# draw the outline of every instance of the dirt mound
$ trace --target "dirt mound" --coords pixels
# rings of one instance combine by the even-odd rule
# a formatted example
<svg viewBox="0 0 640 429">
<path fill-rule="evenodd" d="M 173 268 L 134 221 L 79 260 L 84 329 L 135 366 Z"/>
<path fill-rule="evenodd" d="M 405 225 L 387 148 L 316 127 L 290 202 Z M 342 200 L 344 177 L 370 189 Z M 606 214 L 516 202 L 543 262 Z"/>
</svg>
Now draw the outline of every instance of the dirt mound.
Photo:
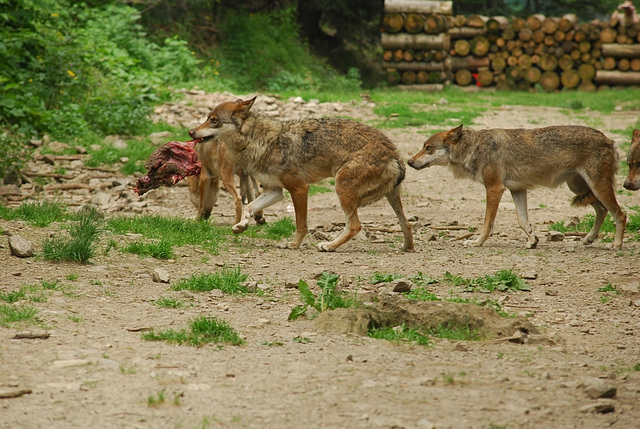
<svg viewBox="0 0 640 429">
<path fill-rule="evenodd" d="M 400 297 L 394 296 L 384 298 L 357 308 L 344 308 L 322 312 L 314 321 L 314 327 L 319 331 L 335 333 L 365 335 L 373 328 L 390 327 L 404 325 L 427 332 L 436 330 L 442 326 L 452 329 L 467 329 L 478 332 L 480 338 L 487 340 L 510 336 L 517 331 L 536 334 L 538 330 L 530 321 L 523 317 L 509 318 L 502 317 L 491 309 L 472 304 L 441 301 L 414 301 Z"/>
</svg>

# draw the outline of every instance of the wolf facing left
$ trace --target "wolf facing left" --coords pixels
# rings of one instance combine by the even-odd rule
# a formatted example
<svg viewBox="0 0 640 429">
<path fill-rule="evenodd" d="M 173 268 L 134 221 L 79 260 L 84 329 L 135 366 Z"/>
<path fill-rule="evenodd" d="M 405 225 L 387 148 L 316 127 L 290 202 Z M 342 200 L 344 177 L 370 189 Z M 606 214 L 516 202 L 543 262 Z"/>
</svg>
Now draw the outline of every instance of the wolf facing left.
<svg viewBox="0 0 640 429">
<path fill-rule="evenodd" d="M 226 102 L 214 108 L 203 123 L 189 132 L 192 138 L 207 138 L 229 131 L 233 131 L 237 134 L 228 147 L 229 153 L 237 165 L 258 180 L 264 188 L 260 196 L 244 208 L 243 219 L 232 228 L 235 233 L 244 232 L 251 215 L 283 199 L 283 187 L 291 194 L 296 220 L 296 234 L 287 247 L 299 248 L 308 231 L 307 218 L 307 205 L 309 185 L 328 177 L 335 177 L 335 189 L 346 218 L 345 228 L 334 240 L 317 244 L 320 251 L 334 251 L 355 236 L 362 228 L 357 209 L 385 197 L 397 216 L 404 238 L 403 251 L 412 251 L 414 247 L 412 232 L 402 206 L 400 185 L 405 176 L 405 167 L 396 147 L 384 134 L 372 127 L 350 120 L 333 118 L 280 121 L 251 111 L 255 98 L 244 101 Z"/>
</svg>

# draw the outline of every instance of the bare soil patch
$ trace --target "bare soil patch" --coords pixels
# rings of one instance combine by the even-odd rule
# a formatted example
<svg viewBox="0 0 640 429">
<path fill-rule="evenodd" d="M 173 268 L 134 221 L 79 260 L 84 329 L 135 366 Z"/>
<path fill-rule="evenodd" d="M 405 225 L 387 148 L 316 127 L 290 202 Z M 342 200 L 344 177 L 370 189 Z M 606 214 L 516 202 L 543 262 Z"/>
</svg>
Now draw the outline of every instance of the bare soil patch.
<svg viewBox="0 0 640 429">
<path fill-rule="evenodd" d="M 50 263 L 38 258 L 11 257 L 6 237 L 0 244 L 0 292 L 7 293 L 41 281 L 57 280 L 72 287 L 73 294 L 49 293 L 45 302 L 33 302 L 41 326 L 0 328 L 0 428 L 50 427 L 157 428 L 235 427 L 242 428 L 481 428 L 600 427 L 633 428 L 640 426 L 640 371 L 632 369 L 640 363 L 640 275 L 637 262 L 638 242 L 626 241 L 621 252 L 611 251 L 601 239 L 585 247 L 573 236 L 556 243 L 544 239 L 548 224 L 592 212 L 570 207 L 571 192 L 565 187 L 533 190 L 529 195 L 530 218 L 541 239 L 537 249 L 525 250 L 525 236 L 518 226 L 513 203 L 505 196 L 498 212 L 494 234 L 482 248 L 465 248 L 459 238 L 471 227 L 480 228 L 484 214 L 484 188 L 479 184 L 454 178 L 448 170 L 436 167 L 419 172 L 408 168 L 403 193 L 404 208 L 414 225 L 416 253 L 400 253 L 402 236 L 393 213 L 384 200 L 360 211 L 366 231 L 334 253 L 319 253 L 314 245 L 321 240 L 310 234 L 299 251 L 281 249 L 276 242 L 239 237 L 214 256 L 195 246 L 180 248 L 176 260 L 162 261 L 113 251 L 99 253 L 90 264 Z M 340 274 L 340 288 L 378 299 L 377 316 L 387 315 L 391 324 L 402 316 L 431 322 L 436 317 L 427 306 L 492 327 L 489 340 L 464 342 L 436 340 L 431 347 L 377 340 L 353 333 L 354 329 L 322 325 L 331 315 L 287 321 L 291 309 L 301 303 L 298 291 L 290 286 L 302 278 L 311 285 L 322 270 Z M 93 203 L 108 216 L 139 213 L 195 217 L 186 186 L 162 187 L 138 198 L 129 187 L 137 180 L 114 172 L 84 169 L 80 159 L 54 159 L 54 164 L 67 166 L 74 178 L 40 192 L 27 188 L 20 190 L 31 199 L 58 198 L 72 209 Z M 439 303 L 407 304 L 385 285 L 367 281 L 376 271 L 413 276 L 421 272 L 440 279 L 448 272 L 471 279 L 508 268 L 527 275 L 531 292 L 490 293 L 519 318 L 501 319 L 484 308 Z M 602 114 L 530 107 L 508 106 L 487 112 L 473 127 L 530 127 L 555 124 L 583 124 L 597 127 L 619 143 L 631 138 L 612 133 L 636 122 L 638 116 L 627 113 Z M 192 320 L 202 315 L 226 320 L 246 339 L 245 345 L 195 348 L 141 340 L 141 332 L 154 328 L 183 329 Z M 224 265 L 240 266 L 266 293 L 237 296 L 171 290 L 170 285 L 152 281 L 155 268 L 167 270 L 173 282 L 195 273 L 214 272 Z M 339 115 L 368 120 L 376 117 L 367 98 L 353 104 L 258 101 L 255 107 L 290 118 L 312 115 Z M 176 123 L 197 123 L 212 106 L 235 95 L 192 92 L 183 104 L 159 107 L 156 113 Z M 309 226 L 329 235 L 344 219 L 334 192 L 310 197 Z M 412 128 L 385 130 L 406 158 L 419 150 L 427 134 L 443 125 L 435 124 Z M 23 222 L 0 220 L 2 230 L 25 237 L 36 246 L 60 227 L 34 228 Z M 211 222 L 232 226 L 234 201 L 222 192 Z M 266 210 L 267 223 L 292 214 L 290 198 Z M 160 308 L 152 303 L 160 297 L 171 297 L 187 304 L 179 309 Z M 622 207 L 637 206 L 640 196 L 623 191 L 618 197 Z M 20 331 L 45 329 L 49 337 L 13 339 Z M 452 287 L 441 282 L 428 286 L 437 296 L 448 296 Z M 55 167 L 40 158 L 28 168 L 43 171 Z M 611 283 L 620 294 L 597 291 Z M 149 405 L 162 391 L 166 402 Z M 513 337 L 525 328 L 527 335 Z"/>
</svg>

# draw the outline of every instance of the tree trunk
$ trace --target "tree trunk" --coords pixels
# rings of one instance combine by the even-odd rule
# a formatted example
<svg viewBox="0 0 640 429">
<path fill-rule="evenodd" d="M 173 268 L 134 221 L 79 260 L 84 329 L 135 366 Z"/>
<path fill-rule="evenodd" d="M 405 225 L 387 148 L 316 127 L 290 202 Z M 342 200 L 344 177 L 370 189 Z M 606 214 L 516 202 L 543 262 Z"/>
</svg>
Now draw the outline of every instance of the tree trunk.
<svg viewBox="0 0 640 429">
<path fill-rule="evenodd" d="M 607 57 L 609 56 L 617 58 L 640 58 L 640 44 L 630 45 L 617 44 L 607 43 L 603 43 L 601 48 L 603 56 Z"/>
<path fill-rule="evenodd" d="M 524 79 L 531 84 L 535 84 L 535 83 L 539 82 L 542 73 L 541 73 L 540 69 L 534 66 L 528 68 L 524 70 L 523 75 Z"/>
<path fill-rule="evenodd" d="M 480 28 L 464 27 L 456 27 L 450 29 L 448 33 L 452 39 L 460 39 L 464 38 L 468 39 L 485 34 L 485 30 Z"/>
<path fill-rule="evenodd" d="M 398 33 L 403 29 L 404 25 L 404 20 L 403 16 L 399 13 L 386 13 L 383 18 L 382 28 L 388 33 Z"/>
<path fill-rule="evenodd" d="M 407 14 L 404 20 L 404 27 L 405 31 L 411 34 L 421 33 L 424 29 L 425 20 L 422 15 L 417 13 L 413 12 Z"/>
<path fill-rule="evenodd" d="M 491 86 L 493 83 L 493 78 L 494 76 L 492 72 L 487 68 L 483 68 L 478 70 L 478 74 L 477 81 L 478 82 L 480 86 L 484 87 Z"/>
<path fill-rule="evenodd" d="M 383 33 L 381 36 L 381 44 L 384 49 L 392 49 L 397 48 L 404 49 L 408 48 L 419 49 L 449 50 L 449 38 L 444 35 L 434 35 L 418 34 L 414 35 L 408 34 L 389 34 Z"/>
<path fill-rule="evenodd" d="M 442 15 L 428 14 L 424 20 L 423 26 L 424 30 L 427 34 L 434 34 L 443 33 L 447 31 L 448 24 L 448 20 Z"/>
<path fill-rule="evenodd" d="M 393 69 L 389 69 L 388 71 L 387 69 L 387 83 L 392 86 L 397 85 L 399 84 L 401 80 L 401 76 L 399 72 L 397 70 Z"/>
<path fill-rule="evenodd" d="M 571 89 L 575 88 L 579 85 L 580 81 L 580 76 L 576 70 L 572 69 L 562 71 L 560 79 L 563 87 Z"/>
<path fill-rule="evenodd" d="M 599 84 L 616 85 L 640 85 L 640 72 L 629 72 L 611 71 L 597 70 L 595 78 L 595 82 Z"/>
<path fill-rule="evenodd" d="M 490 48 L 490 44 L 486 37 L 480 36 L 476 36 L 470 41 L 471 51 L 473 54 L 480 57 L 485 56 L 488 54 Z"/>
<path fill-rule="evenodd" d="M 455 77 L 456 83 L 460 86 L 467 86 L 472 83 L 473 77 L 468 69 L 460 69 L 455 73 Z"/>
<path fill-rule="evenodd" d="M 421 1 L 413 0 L 386 0 L 384 4 L 384 10 L 387 12 L 405 12 L 428 13 L 439 13 L 448 15 L 452 15 L 452 1 L 431 1 L 419 0 Z"/>
<path fill-rule="evenodd" d="M 454 48 L 455 55 L 460 56 L 465 56 L 469 55 L 471 48 L 469 43 L 468 40 L 462 39 L 458 39 L 454 44 Z"/>
</svg>

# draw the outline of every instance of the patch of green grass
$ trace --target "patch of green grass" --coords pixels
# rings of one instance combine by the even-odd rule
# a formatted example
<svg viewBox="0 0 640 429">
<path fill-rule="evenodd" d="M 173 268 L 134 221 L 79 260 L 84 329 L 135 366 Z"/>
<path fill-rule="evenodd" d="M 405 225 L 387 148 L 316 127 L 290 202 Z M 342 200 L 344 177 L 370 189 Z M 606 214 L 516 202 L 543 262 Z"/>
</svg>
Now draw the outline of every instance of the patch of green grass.
<svg viewBox="0 0 640 429">
<path fill-rule="evenodd" d="M 226 321 L 220 321 L 215 318 L 209 318 L 203 316 L 191 322 L 188 330 L 184 329 L 179 331 L 173 330 L 158 330 L 142 334 L 142 339 L 150 341 L 165 341 L 169 343 L 184 344 L 192 346 L 201 346 L 209 343 L 239 345 L 245 342 L 234 329 L 230 327 Z"/>
<path fill-rule="evenodd" d="M 161 240 L 172 247 L 177 247 L 187 245 L 196 245 L 201 246 L 211 253 L 217 254 L 231 232 L 229 227 L 217 226 L 211 223 L 197 220 L 153 215 L 141 215 L 132 217 L 117 217 L 107 220 L 107 229 L 114 234 L 124 235 L 129 233 L 140 234 L 148 239 Z"/>
<path fill-rule="evenodd" d="M 74 219 L 75 215 L 70 214 L 60 202 L 49 201 L 45 200 L 40 202 L 31 203 L 25 202 L 21 203 L 19 207 L 13 209 L 0 204 L 0 218 L 7 220 L 23 220 L 33 226 L 40 227 L 45 227 L 54 222 L 57 222 Z"/>
<path fill-rule="evenodd" d="M 346 292 L 337 290 L 338 275 L 326 272 L 323 272 L 317 282 L 319 289 L 317 296 L 312 292 L 309 286 L 302 278 L 297 285 L 304 305 L 294 307 L 289 315 L 288 320 L 294 320 L 306 314 L 308 307 L 314 308 L 318 313 L 330 309 L 355 307 L 360 304 L 355 295 L 350 297 Z"/>
<path fill-rule="evenodd" d="M 461 341 L 477 341 L 481 339 L 478 331 L 470 328 L 468 325 L 463 327 L 447 325 L 441 325 L 436 328 L 429 331 L 429 335 L 431 335 L 435 337 Z"/>
<path fill-rule="evenodd" d="M 404 324 L 396 327 L 389 327 L 373 328 L 368 332 L 368 336 L 372 338 L 381 339 L 398 343 L 405 342 L 415 343 L 419 345 L 427 346 L 431 345 L 431 340 L 428 335 L 423 333 L 416 329 L 408 327 Z"/>
<path fill-rule="evenodd" d="M 290 237 L 295 232 L 296 228 L 293 219 L 286 217 L 275 222 L 262 225 L 252 225 L 245 231 L 244 235 L 253 238 L 264 238 L 274 240 L 279 240 Z"/>
<path fill-rule="evenodd" d="M 597 291 L 598 292 L 613 292 L 616 294 L 620 294 L 620 291 L 614 286 L 610 283 L 609 282 L 606 286 L 598 288 Z"/>
<path fill-rule="evenodd" d="M 32 307 L 23 305 L 19 306 L 4 304 L 0 304 L 0 326 L 8 327 L 10 323 L 13 323 L 30 321 L 34 318 L 37 313 L 36 309 Z"/>
<path fill-rule="evenodd" d="M 581 218 L 577 224 L 567 227 L 564 222 L 558 221 L 549 226 L 549 229 L 555 231 L 565 233 L 570 231 L 581 232 L 585 233 L 591 230 L 595 221 L 595 214 L 586 214 Z M 625 230 L 630 240 L 635 241 L 640 241 L 640 207 L 636 206 L 625 207 L 627 214 L 627 224 Z M 611 235 L 612 236 L 615 232 L 615 223 L 608 213 L 599 232 Z M 610 242 L 611 237 L 608 237 Z"/>
<path fill-rule="evenodd" d="M 333 192 L 333 189 L 329 187 L 318 184 L 311 184 L 309 188 L 309 196 L 313 196 L 317 194 L 319 194 Z"/>
<path fill-rule="evenodd" d="M 153 304 L 159 307 L 168 308 L 179 308 L 183 307 L 184 304 L 180 301 L 172 298 L 164 297 L 160 297 L 160 298 L 153 302 Z"/>
<path fill-rule="evenodd" d="M 121 249 L 122 252 L 136 254 L 142 257 L 150 256 L 157 259 L 174 259 L 175 255 L 172 248 L 171 243 L 164 240 L 159 240 L 159 241 L 148 243 L 139 242 L 137 241 L 129 244 Z"/>
<path fill-rule="evenodd" d="M 148 396 L 147 403 L 148 407 L 156 407 L 161 405 L 165 403 L 166 400 L 165 395 L 165 389 L 161 389 L 161 390 L 157 392 L 157 394 Z"/>
<path fill-rule="evenodd" d="M 176 284 L 171 287 L 175 290 L 188 290 L 196 292 L 207 292 L 214 289 L 218 289 L 227 294 L 243 294 L 249 292 L 244 284 L 248 277 L 246 274 L 242 273 L 241 268 L 238 266 L 234 268 L 224 267 L 217 272 L 212 274 L 208 273 L 194 274 L 188 278 L 179 280 Z"/>
<path fill-rule="evenodd" d="M 94 207 L 81 211 L 77 221 L 68 226 L 68 237 L 55 236 L 44 241 L 42 247 L 43 257 L 47 260 L 55 262 L 68 261 L 74 262 L 87 263 L 95 253 L 96 247 L 96 242 L 101 232 L 101 228 L 103 221 L 102 215 Z"/>
</svg>

